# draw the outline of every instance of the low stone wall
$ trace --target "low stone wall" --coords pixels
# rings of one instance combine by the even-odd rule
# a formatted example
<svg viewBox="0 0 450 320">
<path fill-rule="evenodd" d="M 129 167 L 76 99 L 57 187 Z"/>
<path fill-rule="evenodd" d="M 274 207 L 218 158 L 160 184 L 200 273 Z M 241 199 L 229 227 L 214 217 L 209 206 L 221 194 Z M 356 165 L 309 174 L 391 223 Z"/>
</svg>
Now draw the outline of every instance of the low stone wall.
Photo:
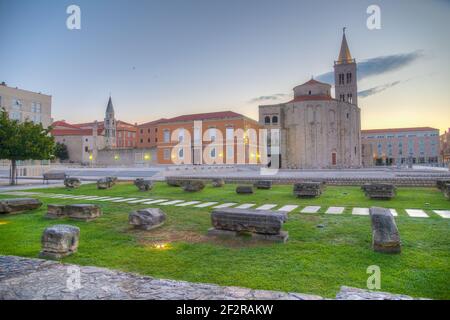
<svg viewBox="0 0 450 320">
<path fill-rule="evenodd" d="M 272 177 L 265 176 L 260 178 L 238 177 L 230 177 L 216 176 L 212 175 L 208 178 L 188 175 L 181 175 L 179 176 L 168 176 L 165 178 L 180 180 L 185 180 L 198 179 L 210 181 L 215 178 L 223 178 L 226 183 L 245 184 L 252 184 L 260 180 L 271 180 L 273 184 L 277 184 L 282 185 L 298 183 L 306 181 L 311 181 L 326 182 L 327 185 L 348 186 L 361 186 L 367 183 L 385 183 L 392 184 L 396 186 L 432 187 L 436 187 L 436 181 L 440 178 L 421 177 L 407 178 L 409 177 L 386 178 L 341 178 L 302 178 Z"/>
<path fill-rule="evenodd" d="M 315 295 L 287 292 L 260 290 L 237 287 L 228 287 L 209 284 L 160 279 L 96 267 L 70 265 L 48 260 L 24 258 L 13 256 L 0 256 L 0 300 L 115 300 L 129 299 L 162 300 L 226 300 L 230 299 L 239 300 L 322 300 L 322 297 Z M 336 298 L 338 300 L 413 300 L 410 296 L 371 291 L 347 287 L 342 287 Z M 72 286 L 68 287 L 68 277 L 72 276 L 79 271 L 79 283 L 75 282 Z"/>
</svg>

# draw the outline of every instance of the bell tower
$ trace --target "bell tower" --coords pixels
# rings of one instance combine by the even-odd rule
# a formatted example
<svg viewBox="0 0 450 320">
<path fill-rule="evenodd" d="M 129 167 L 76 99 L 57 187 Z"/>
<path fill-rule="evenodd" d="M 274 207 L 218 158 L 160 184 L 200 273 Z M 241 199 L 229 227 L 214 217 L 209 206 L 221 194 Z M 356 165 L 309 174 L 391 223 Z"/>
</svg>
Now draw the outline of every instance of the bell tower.
<svg viewBox="0 0 450 320">
<path fill-rule="evenodd" d="M 343 29 L 343 36 L 339 55 L 338 60 L 334 62 L 335 84 L 335 98 L 340 101 L 343 101 L 357 105 L 357 67 L 355 59 L 352 58 L 348 45 L 345 33 L 345 26 Z"/>
<path fill-rule="evenodd" d="M 115 148 L 116 146 L 116 124 L 115 115 L 112 102 L 111 96 L 110 95 L 106 110 L 104 122 L 105 136 L 105 147 L 108 149 Z"/>
</svg>

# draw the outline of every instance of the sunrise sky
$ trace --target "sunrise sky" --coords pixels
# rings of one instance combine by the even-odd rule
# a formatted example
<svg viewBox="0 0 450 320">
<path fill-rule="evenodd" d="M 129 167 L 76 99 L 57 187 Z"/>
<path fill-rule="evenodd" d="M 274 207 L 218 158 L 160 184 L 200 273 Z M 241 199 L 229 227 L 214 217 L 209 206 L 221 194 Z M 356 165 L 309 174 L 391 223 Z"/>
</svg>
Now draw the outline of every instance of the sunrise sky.
<svg viewBox="0 0 450 320">
<path fill-rule="evenodd" d="M 338 55 L 343 27 L 347 27 L 347 37 L 352 55 L 359 64 L 359 106 L 362 111 L 362 129 L 397 127 L 432 126 L 444 131 L 450 127 L 450 45 L 448 33 L 450 29 L 450 0 L 412 0 L 380 1 L 350 0 L 337 1 L 263 0 L 206 0 L 110 1 L 94 0 L 48 1 L 0 0 L 0 80 L 12 86 L 53 95 L 52 113 L 55 120 L 65 119 L 71 123 L 103 119 L 108 97 L 111 92 L 117 118 L 125 121 L 141 123 L 160 118 L 192 113 L 232 110 L 257 119 L 258 105 L 289 101 L 293 87 L 314 77 L 323 81 L 330 81 L 329 74 Z M 81 30 L 66 29 L 67 8 L 71 3 L 81 7 Z M 375 3 L 381 7 L 381 30 L 369 30 L 366 25 L 368 6 Z"/>
</svg>

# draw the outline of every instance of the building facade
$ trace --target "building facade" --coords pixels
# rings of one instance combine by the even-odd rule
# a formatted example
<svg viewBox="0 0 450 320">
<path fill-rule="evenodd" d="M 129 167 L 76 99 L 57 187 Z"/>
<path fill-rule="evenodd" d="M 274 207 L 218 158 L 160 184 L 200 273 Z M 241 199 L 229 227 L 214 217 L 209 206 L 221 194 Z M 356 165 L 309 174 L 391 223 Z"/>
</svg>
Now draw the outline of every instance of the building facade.
<svg viewBox="0 0 450 320">
<path fill-rule="evenodd" d="M 157 120 L 141 124 L 137 126 L 137 135 L 136 144 L 137 148 L 153 148 L 157 146 L 158 142 L 158 124 L 159 124 L 167 120 L 166 118 Z"/>
<path fill-rule="evenodd" d="M 426 127 L 417 127 L 415 128 L 401 128 L 362 130 L 362 145 L 364 157 L 363 162 L 363 166 L 384 165 L 429 164 L 436 164 L 439 160 L 439 148 L 440 144 L 439 137 L 439 130 L 434 128 Z"/>
<path fill-rule="evenodd" d="M 159 164 L 174 164 L 174 156 L 188 164 L 205 164 L 205 153 L 208 160 L 209 164 L 221 164 L 254 163 L 258 163 L 257 140 L 248 137 L 249 132 L 255 133 L 256 139 L 260 126 L 258 122 L 243 115 L 231 111 L 186 115 L 168 119 L 161 119 L 156 126 L 155 136 L 156 134 L 157 158 Z M 174 147 L 189 137 L 191 140 L 190 158 L 181 150 L 177 150 L 178 154 L 174 155 Z M 229 144 L 227 146 L 227 141 L 232 141 L 233 145 Z M 216 142 L 213 147 L 209 146 L 212 142 Z M 242 132 L 242 144 L 239 143 Z"/>
<path fill-rule="evenodd" d="M 356 61 L 351 57 L 346 38 L 344 33 L 338 60 L 334 63 L 336 99 L 331 97 L 331 85 L 317 81 L 313 79 L 294 88 L 294 98 L 289 102 L 280 104 L 259 106 L 259 124 L 267 129 L 276 129 L 271 131 L 268 152 L 273 159 L 272 151 L 275 143 L 279 145 L 279 158 L 278 164 L 281 168 L 298 169 L 321 168 L 344 168 L 359 167 L 361 163 L 361 146 L 360 142 L 361 122 L 360 110 L 357 104 L 357 88 Z"/>
<path fill-rule="evenodd" d="M 8 87 L 3 81 L 0 85 L 0 108 L 4 108 L 8 113 L 10 118 L 21 121 L 29 120 L 35 123 L 41 123 L 45 129 L 46 128 L 51 125 L 52 121 L 51 114 L 51 108 L 52 96 L 17 88 Z"/>
</svg>

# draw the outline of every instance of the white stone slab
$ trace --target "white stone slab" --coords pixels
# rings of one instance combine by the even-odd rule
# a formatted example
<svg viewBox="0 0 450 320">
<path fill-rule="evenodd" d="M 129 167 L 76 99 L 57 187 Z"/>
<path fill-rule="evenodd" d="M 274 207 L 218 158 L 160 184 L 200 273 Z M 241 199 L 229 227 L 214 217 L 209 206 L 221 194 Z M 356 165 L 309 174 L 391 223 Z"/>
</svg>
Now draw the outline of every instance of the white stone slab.
<svg viewBox="0 0 450 320">
<path fill-rule="evenodd" d="M 126 203 L 133 204 L 134 204 L 142 202 L 149 201 L 153 200 L 154 199 L 146 198 L 148 199 L 143 199 L 133 200 Z"/>
<path fill-rule="evenodd" d="M 321 207 L 319 206 L 308 206 L 304 208 L 300 211 L 303 213 L 315 213 L 319 211 Z"/>
<path fill-rule="evenodd" d="M 168 205 L 174 205 L 182 202 L 186 202 L 183 200 L 174 200 L 170 201 L 157 204 L 159 205 L 165 206 Z"/>
<path fill-rule="evenodd" d="M 448 219 L 450 218 L 450 210 L 434 210 L 434 212 L 443 218 Z"/>
<path fill-rule="evenodd" d="M 237 204 L 238 203 L 223 203 L 225 204 L 218 205 L 212 208 L 225 208 L 233 206 Z"/>
<path fill-rule="evenodd" d="M 123 197 L 111 197 L 107 198 L 99 200 L 97 201 L 112 201 L 114 200 L 123 199 Z"/>
<path fill-rule="evenodd" d="M 181 207 L 197 204 L 201 202 L 199 201 L 191 201 L 187 202 L 181 203 L 174 205 L 180 207 Z"/>
<path fill-rule="evenodd" d="M 363 215 L 361 216 L 369 215 L 369 208 L 361 208 L 355 207 L 357 208 L 353 208 L 352 213 L 354 215 Z"/>
<path fill-rule="evenodd" d="M 247 203 L 245 204 L 240 205 L 234 208 L 238 209 L 247 209 L 252 207 L 256 205 L 257 204 Z"/>
<path fill-rule="evenodd" d="M 198 205 L 195 205 L 195 207 L 203 208 L 206 207 L 211 206 L 218 203 L 219 202 L 205 202 L 207 203 L 202 203 Z"/>
<path fill-rule="evenodd" d="M 345 208 L 343 207 L 329 207 L 325 213 L 328 214 L 342 214 L 344 212 Z"/>
<path fill-rule="evenodd" d="M 150 200 L 152 201 L 142 202 L 145 204 L 154 204 L 162 202 L 165 202 L 169 200 L 167 199 L 160 199 L 156 200 Z"/>
<path fill-rule="evenodd" d="M 257 210 L 269 210 L 277 206 L 277 204 L 266 204 L 261 206 L 257 208 L 255 209 Z"/>
<path fill-rule="evenodd" d="M 111 201 L 117 203 L 130 201 L 133 200 L 137 200 L 137 198 L 127 198 L 123 199 L 120 199 Z"/>
<path fill-rule="evenodd" d="M 286 205 L 277 210 L 279 211 L 288 212 L 290 212 L 296 209 L 297 207 L 298 209 L 298 205 Z"/>
<path fill-rule="evenodd" d="M 398 216 L 398 214 L 396 210 L 397 209 L 389 209 L 389 210 L 393 216 Z"/>
<path fill-rule="evenodd" d="M 429 217 L 423 210 L 417 209 L 405 209 L 405 210 L 410 217 L 427 218 Z"/>
</svg>

